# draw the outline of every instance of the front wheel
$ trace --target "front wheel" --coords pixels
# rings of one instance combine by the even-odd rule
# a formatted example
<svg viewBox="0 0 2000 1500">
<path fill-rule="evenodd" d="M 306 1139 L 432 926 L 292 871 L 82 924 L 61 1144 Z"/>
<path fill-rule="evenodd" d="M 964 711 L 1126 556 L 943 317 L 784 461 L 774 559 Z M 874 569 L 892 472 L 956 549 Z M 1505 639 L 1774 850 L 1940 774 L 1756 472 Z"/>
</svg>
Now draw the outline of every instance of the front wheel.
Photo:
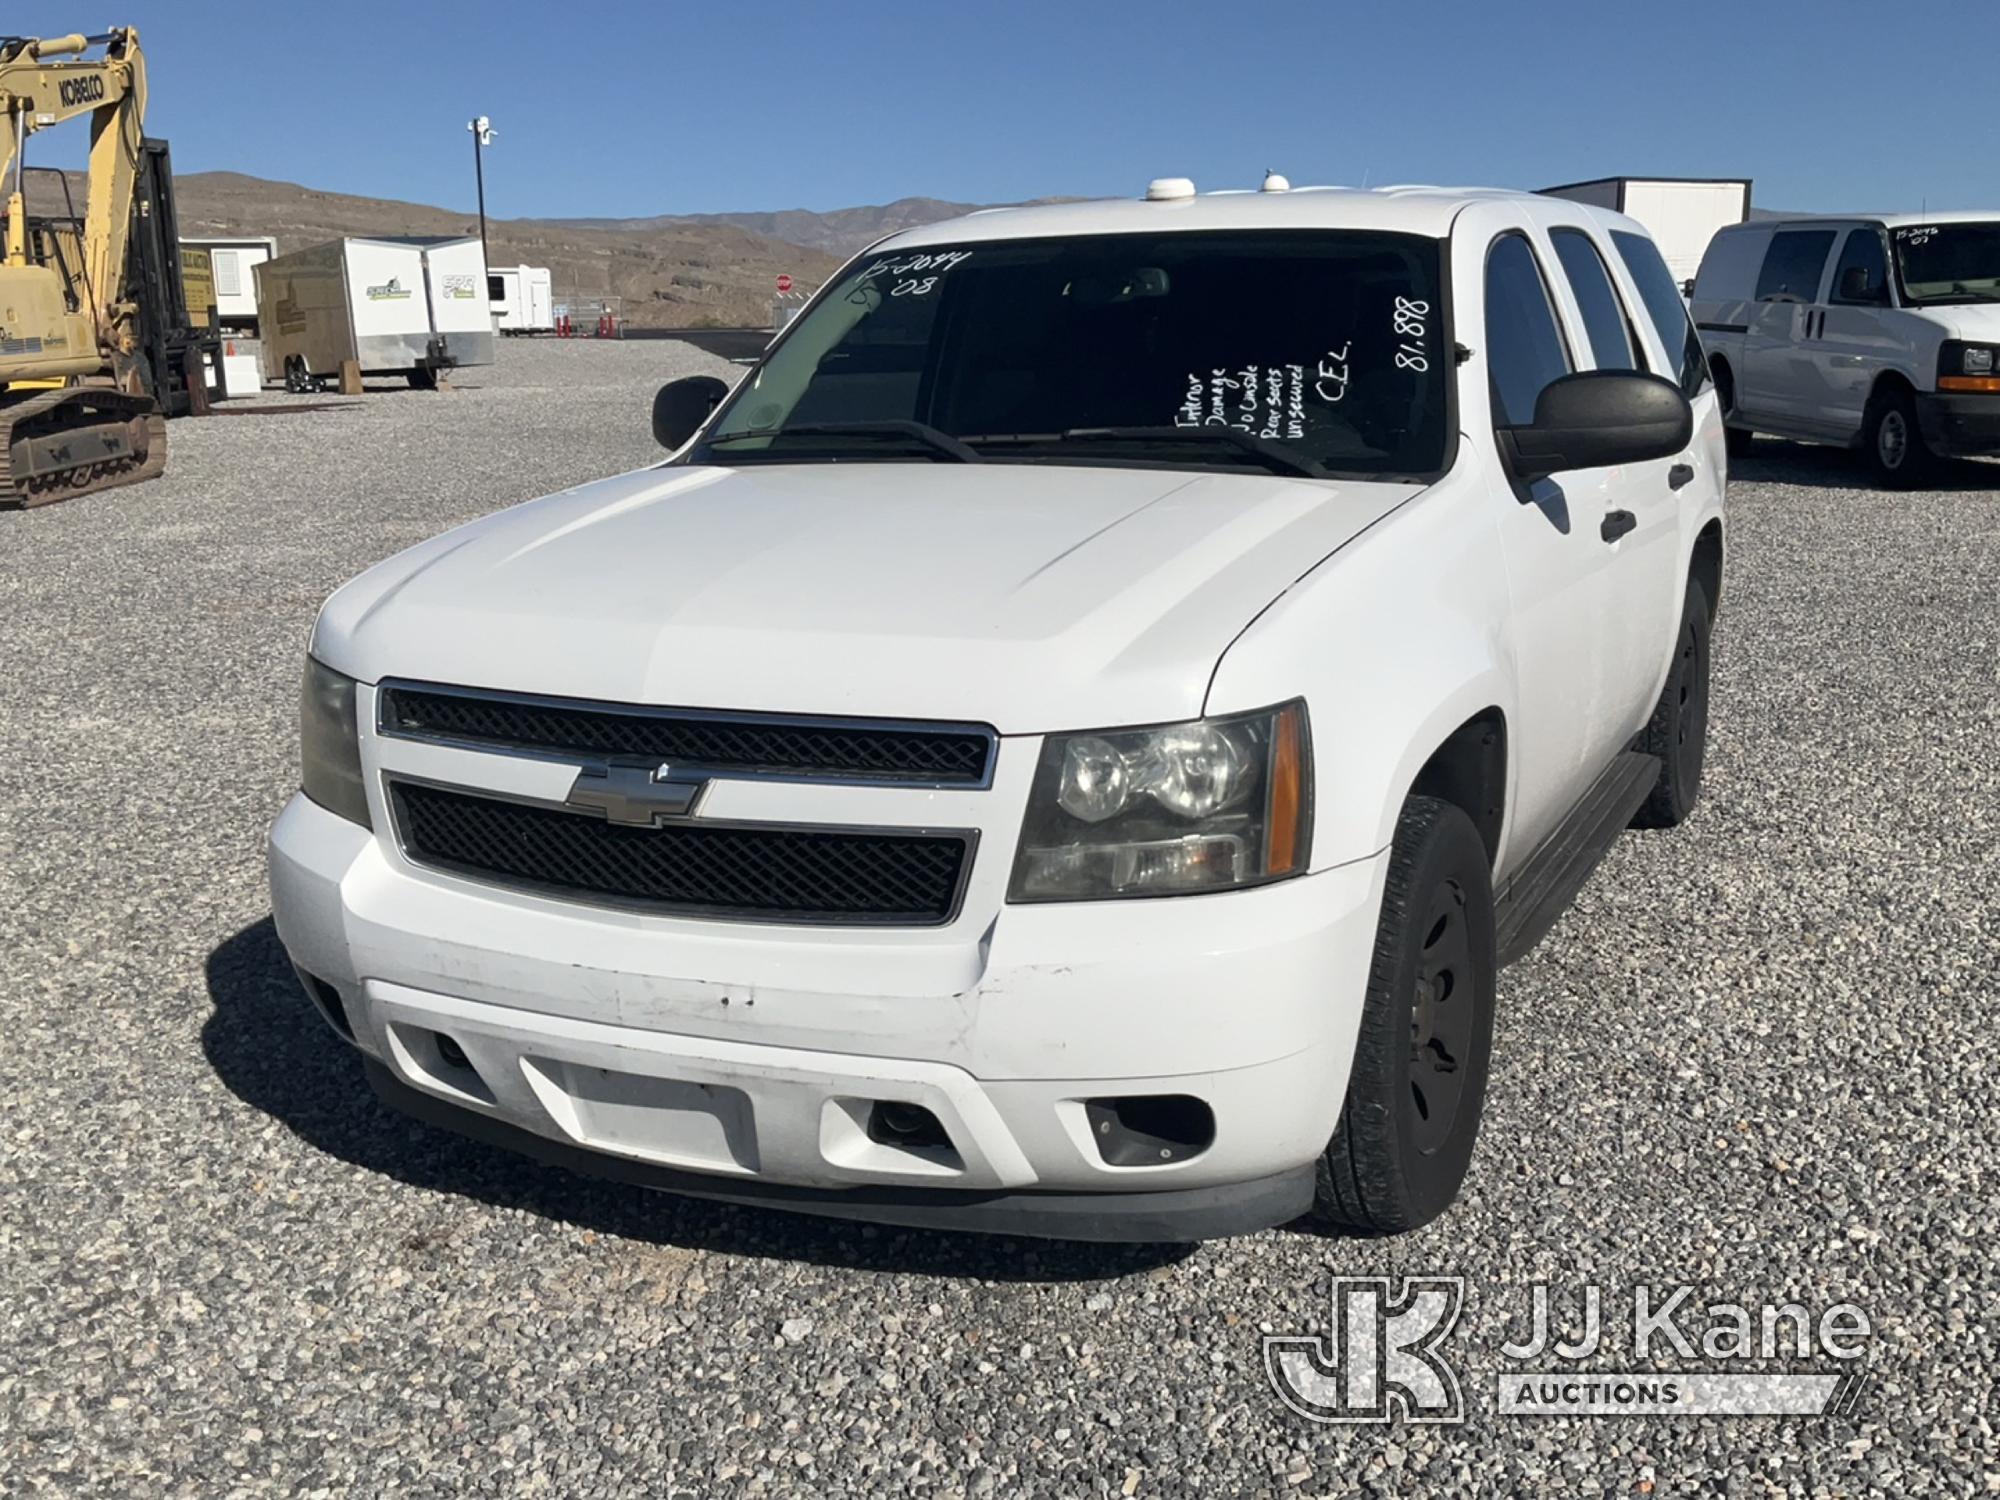
<svg viewBox="0 0 2000 1500">
<path fill-rule="evenodd" d="M 1910 489 L 1927 482 L 1936 463 L 1923 438 L 1912 393 L 1897 385 L 1878 392 L 1869 407 L 1864 425 L 1864 446 L 1872 472 L 1879 483 L 1889 488 Z"/>
<path fill-rule="evenodd" d="M 1366 1233 L 1394 1233 L 1420 1227 L 1451 1205 L 1467 1172 L 1478 1130 L 1489 1067 L 1497 969 L 1488 849 L 1468 816 L 1455 805 L 1429 797 L 1411 797 L 1403 808 L 1394 839 L 1359 1036 L 1336 1133 L 1320 1159 L 1314 1215 L 1324 1223 Z"/>
</svg>

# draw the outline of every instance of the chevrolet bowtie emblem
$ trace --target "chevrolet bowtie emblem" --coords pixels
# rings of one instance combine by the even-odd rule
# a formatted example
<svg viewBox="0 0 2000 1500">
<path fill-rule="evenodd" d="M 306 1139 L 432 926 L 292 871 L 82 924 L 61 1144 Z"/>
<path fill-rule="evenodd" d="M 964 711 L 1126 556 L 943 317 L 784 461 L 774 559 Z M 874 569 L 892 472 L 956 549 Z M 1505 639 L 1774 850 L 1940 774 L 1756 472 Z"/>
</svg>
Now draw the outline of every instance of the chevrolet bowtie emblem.
<svg viewBox="0 0 2000 1500">
<path fill-rule="evenodd" d="M 578 775 L 565 801 L 570 808 L 601 813 L 611 823 L 636 826 L 658 826 L 663 819 L 688 818 L 707 783 L 703 778 L 674 779 L 670 764 L 614 762 L 585 768 Z"/>
</svg>

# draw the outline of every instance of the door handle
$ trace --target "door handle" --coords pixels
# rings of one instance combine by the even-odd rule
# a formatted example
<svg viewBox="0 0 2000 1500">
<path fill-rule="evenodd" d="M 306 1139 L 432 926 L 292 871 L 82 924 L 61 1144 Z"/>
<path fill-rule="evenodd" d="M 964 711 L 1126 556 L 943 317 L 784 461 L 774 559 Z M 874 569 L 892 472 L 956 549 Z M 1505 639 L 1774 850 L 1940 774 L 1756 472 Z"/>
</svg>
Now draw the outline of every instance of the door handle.
<svg viewBox="0 0 2000 1500">
<path fill-rule="evenodd" d="M 1692 482 L 1695 476 L 1694 468 L 1688 463 L 1677 463 L 1671 467 L 1668 473 L 1668 484 L 1670 489 L 1677 491 Z"/>
<path fill-rule="evenodd" d="M 1611 510 L 1606 513 L 1601 524 L 1600 533 L 1602 540 L 1607 543 L 1613 543 L 1637 527 L 1637 519 L 1632 512 L 1625 510 Z"/>
</svg>

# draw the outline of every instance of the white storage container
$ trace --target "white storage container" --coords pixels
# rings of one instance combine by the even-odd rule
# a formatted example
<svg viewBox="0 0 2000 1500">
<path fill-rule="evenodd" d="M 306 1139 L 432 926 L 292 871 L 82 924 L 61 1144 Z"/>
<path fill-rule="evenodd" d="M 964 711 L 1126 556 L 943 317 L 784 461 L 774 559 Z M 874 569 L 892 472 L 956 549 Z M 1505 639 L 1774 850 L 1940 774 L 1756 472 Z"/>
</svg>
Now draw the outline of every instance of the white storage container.
<svg viewBox="0 0 2000 1500">
<path fill-rule="evenodd" d="M 554 331 L 555 323 L 551 272 L 547 267 L 524 266 L 491 268 L 488 275 L 489 303 L 495 326 L 501 334 L 520 335 Z"/>
<path fill-rule="evenodd" d="M 1676 281 L 1684 285 L 1694 278 L 1711 238 L 1724 226 L 1743 222 L 1750 216 L 1752 181 L 1745 179 L 1657 179 L 1617 177 L 1542 189 L 1545 194 L 1619 211 L 1639 221 L 1654 238 Z"/>
</svg>

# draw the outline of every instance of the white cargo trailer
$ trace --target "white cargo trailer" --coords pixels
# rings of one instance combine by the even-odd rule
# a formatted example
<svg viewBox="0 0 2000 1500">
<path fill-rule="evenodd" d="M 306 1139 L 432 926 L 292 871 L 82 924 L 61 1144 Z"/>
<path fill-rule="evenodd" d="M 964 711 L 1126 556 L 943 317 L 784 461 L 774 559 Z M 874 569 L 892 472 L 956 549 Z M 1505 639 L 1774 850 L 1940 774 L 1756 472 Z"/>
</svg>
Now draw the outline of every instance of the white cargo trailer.
<svg viewBox="0 0 2000 1500">
<path fill-rule="evenodd" d="M 182 237 L 178 243 L 184 248 L 206 250 L 210 255 L 217 313 L 223 331 L 235 330 L 253 338 L 258 334 L 258 306 L 254 268 L 277 255 L 276 239 L 268 236 L 222 237 Z"/>
<path fill-rule="evenodd" d="M 291 385 L 337 377 L 344 363 L 354 361 L 362 374 L 404 374 L 417 386 L 433 386 L 441 370 L 493 361 L 493 331 L 485 296 L 485 260 L 477 238 L 349 238 L 272 258 L 257 266 L 259 304 L 263 311 L 263 374 Z"/>
<path fill-rule="evenodd" d="M 487 278 L 490 308 L 496 329 L 503 335 L 522 335 L 553 332 L 555 325 L 551 272 L 547 267 L 522 266 L 490 268 Z"/>
<path fill-rule="evenodd" d="M 1617 177 L 1544 188 L 1543 194 L 1621 211 L 1640 222 L 1653 237 L 1674 276 L 1685 292 L 1697 271 L 1709 241 L 1720 228 L 1749 219 L 1752 185 L 1749 179 L 1710 179 Z"/>
</svg>

